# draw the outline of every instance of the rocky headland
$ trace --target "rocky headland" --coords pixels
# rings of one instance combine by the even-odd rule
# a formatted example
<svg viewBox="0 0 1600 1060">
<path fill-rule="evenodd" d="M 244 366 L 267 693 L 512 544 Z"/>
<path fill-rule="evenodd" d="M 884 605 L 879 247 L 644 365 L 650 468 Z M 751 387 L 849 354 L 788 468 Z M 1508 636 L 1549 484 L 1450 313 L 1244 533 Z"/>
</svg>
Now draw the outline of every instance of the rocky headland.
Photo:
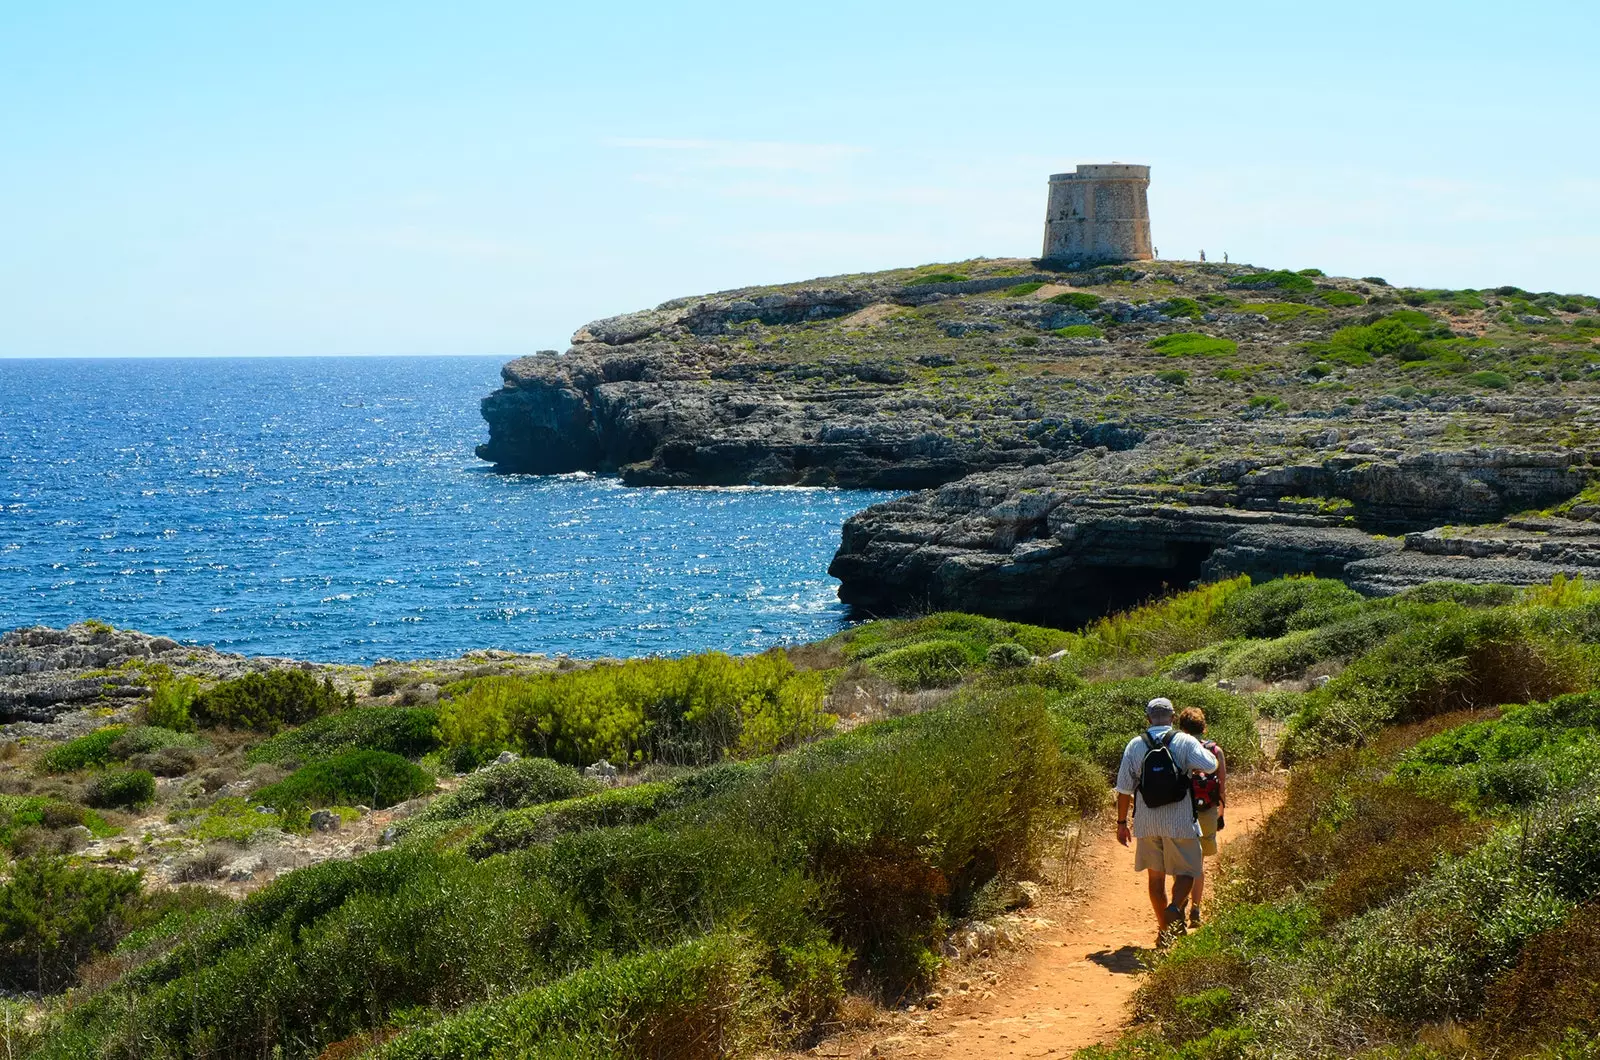
<svg viewBox="0 0 1600 1060">
<path fill-rule="evenodd" d="M 478 454 L 509 473 L 608 472 L 637 485 L 803 484 L 916 491 L 851 518 L 831 568 L 845 600 L 870 614 L 948 608 L 1062 625 L 1213 575 L 1311 572 L 1341 579 L 1367 593 L 1387 593 L 1437 579 L 1529 583 L 1600 567 L 1599 505 L 1585 492 L 1600 469 L 1600 299 L 1508 288 L 1463 291 L 1397 288 L 1383 282 L 1231 265 L 1163 262 L 1059 272 L 1025 260 L 983 260 L 695 297 L 583 326 L 567 352 L 520 359 L 503 368 L 504 387 L 482 402 L 491 435 Z"/>
</svg>

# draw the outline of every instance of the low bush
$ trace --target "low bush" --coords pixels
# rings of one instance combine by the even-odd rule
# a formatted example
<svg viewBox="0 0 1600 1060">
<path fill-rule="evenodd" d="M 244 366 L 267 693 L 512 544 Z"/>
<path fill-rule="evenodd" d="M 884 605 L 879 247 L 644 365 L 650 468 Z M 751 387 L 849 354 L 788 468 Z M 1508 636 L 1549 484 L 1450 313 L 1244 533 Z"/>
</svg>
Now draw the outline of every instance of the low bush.
<svg viewBox="0 0 1600 1060">
<path fill-rule="evenodd" d="M 771 989 L 760 980 L 749 941 L 730 935 L 713 935 L 672 947 L 599 964 L 553 984 L 459 1013 L 435 1024 L 405 1033 L 380 1047 L 372 1055 L 379 1060 L 506 1060 L 510 1058 L 667 1057 L 689 1059 L 738 1055 L 767 1038 Z"/>
<path fill-rule="evenodd" d="M 495 815 L 491 823 L 464 847 L 469 856 L 480 858 L 554 841 L 562 836 L 591 829 L 646 823 L 667 810 L 685 804 L 682 786 L 665 782 L 656 782 L 604 790 L 598 793 L 541 803 Z"/>
<path fill-rule="evenodd" d="M 122 725 L 113 725 L 67 741 L 46 751 L 39 761 L 39 768 L 46 773 L 63 773 L 96 766 L 104 766 L 112 760 L 111 748 L 128 728 Z"/>
<path fill-rule="evenodd" d="M 150 725 L 177 731 L 187 731 L 193 728 L 193 721 L 190 715 L 190 708 L 200 692 L 199 682 L 191 676 L 165 676 L 152 684 L 151 697 L 144 710 L 145 719 Z"/>
<path fill-rule="evenodd" d="M 907 286 L 912 286 L 963 282 L 969 279 L 968 275 L 952 272 L 936 272 L 915 277 L 907 282 Z"/>
<path fill-rule="evenodd" d="M 1340 290 L 1332 290 L 1328 291 L 1321 291 L 1318 296 L 1324 304 L 1335 307 L 1349 307 L 1364 304 L 1365 299 L 1357 293 Z"/>
<path fill-rule="evenodd" d="M 94 777 L 87 786 L 85 798 L 89 805 L 96 807 L 135 810 L 154 801 L 156 788 L 154 776 L 149 771 L 138 769 L 109 770 Z"/>
<path fill-rule="evenodd" d="M 1083 312 L 1088 312 L 1098 307 L 1103 301 L 1102 297 L 1086 292 L 1071 291 L 1056 295 L 1047 300 L 1051 304 L 1062 305 Z"/>
<path fill-rule="evenodd" d="M 1592 899 L 1577 909 L 1565 923 L 1534 936 L 1523 949 L 1515 965 L 1488 987 L 1482 1020 L 1485 1042 L 1526 1048 L 1562 1039 L 1570 1028 L 1588 1033 L 1591 1043 L 1600 1032 L 1600 979 L 1594 972 L 1600 965 L 1600 901 Z"/>
<path fill-rule="evenodd" d="M 1365 601 L 1363 597 L 1338 580 L 1299 577 L 1279 579 L 1247 587 L 1229 595 L 1218 607 L 1215 618 L 1217 628 L 1225 636 L 1252 638 L 1277 638 L 1293 630 L 1307 630 L 1337 618 L 1347 617 Z"/>
<path fill-rule="evenodd" d="M 1168 357 L 1198 357 L 1217 358 L 1231 356 L 1237 352 L 1237 344 L 1234 340 L 1197 333 L 1184 332 L 1169 335 L 1153 340 L 1149 344 L 1151 348 Z"/>
<path fill-rule="evenodd" d="M 275 736 L 250 750 L 246 761 L 271 763 L 290 762 L 306 763 L 327 758 L 345 751 L 358 749 L 382 751 L 415 760 L 439 748 L 440 742 L 436 732 L 438 712 L 430 708 L 362 707 L 323 716 Z"/>
<path fill-rule="evenodd" d="M 138 754 L 149 754 L 172 748 L 200 751 L 206 749 L 206 744 L 192 734 L 152 725 L 142 725 L 126 729 L 110 746 L 108 757 L 112 760 L 125 761 Z"/>
<path fill-rule="evenodd" d="M 113 870 L 73 866 L 64 859 L 33 857 L 20 860 L 11 865 L 10 876 L 0 887 L 0 986 L 12 991 L 58 991 L 74 983 L 80 964 L 93 956 L 110 951 L 123 931 L 140 895 L 140 875 Z"/>
<path fill-rule="evenodd" d="M 1535 630 L 1527 612 L 1510 609 L 1474 611 L 1444 607 L 1427 621 L 1417 621 L 1356 660 L 1310 700 L 1291 725 L 1284 751 L 1289 760 L 1320 754 L 1332 748 L 1361 743 L 1385 724 L 1409 722 L 1455 711 L 1537 700 L 1576 690 L 1587 682 L 1585 662 L 1570 641 Z"/>
<path fill-rule="evenodd" d="M 656 760 L 685 764 L 712 762 L 726 753 L 763 755 L 825 734 L 837 720 L 824 710 L 825 681 L 817 674 L 799 674 L 781 650 L 739 659 L 716 652 L 679 659 L 644 659 L 529 677 L 487 677 L 454 688 L 440 708 L 440 732 L 448 747 L 467 751 L 466 759 L 482 761 L 503 749 L 586 765 L 602 758 L 625 764 Z"/>
<path fill-rule="evenodd" d="M 1313 277 L 1284 269 L 1266 272 L 1246 274 L 1238 277 L 1229 283 L 1229 287 L 1247 289 L 1274 289 L 1297 293 L 1309 293 L 1315 290 L 1315 283 Z"/>
<path fill-rule="evenodd" d="M 384 751 L 352 750 L 303 766 L 285 778 L 254 793 L 251 801 L 276 808 L 363 804 L 378 810 L 434 790 L 435 784 L 431 776 L 404 758 Z"/>
<path fill-rule="evenodd" d="M 1354 657 L 1406 626 L 1407 618 L 1395 610 L 1372 610 L 1314 628 L 1292 631 L 1274 639 L 1247 643 L 1231 651 L 1216 671 L 1224 678 L 1253 675 L 1269 681 L 1278 681 L 1304 675 L 1317 665 Z"/>
<path fill-rule="evenodd" d="M 1052 333 L 1058 337 L 1070 339 L 1089 339 L 1102 338 L 1105 330 L 1093 324 L 1073 324 L 1054 329 Z"/>
<path fill-rule="evenodd" d="M 869 669 L 893 683 L 903 691 L 956 685 L 963 675 L 977 666 L 968 647 L 959 641 L 944 639 L 921 641 L 874 655 L 867 663 Z"/>
<path fill-rule="evenodd" d="M 1023 297 L 1034 293 L 1046 285 L 1042 282 L 1030 281 L 1007 288 L 1002 292 L 1003 296 L 1012 298 Z"/>
<path fill-rule="evenodd" d="M 326 676 L 320 683 L 310 673 L 300 670 L 275 670 L 262 673 L 252 673 L 224 682 L 197 696 L 189 706 L 189 715 L 201 727 L 225 727 L 275 733 L 286 726 L 297 725 L 353 705 L 353 693 L 340 694 Z"/>
<path fill-rule="evenodd" d="M 598 782 L 585 779 L 574 769 L 547 759 L 524 758 L 502 764 L 490 765 L 466 777 L 457 788 L 438 797 L 420 812 L 402 823 L 402 831 L 431 822 L 462 822 L 485 819 L 497 813 L 596 793 L 602 787 Z"/>
</svg>

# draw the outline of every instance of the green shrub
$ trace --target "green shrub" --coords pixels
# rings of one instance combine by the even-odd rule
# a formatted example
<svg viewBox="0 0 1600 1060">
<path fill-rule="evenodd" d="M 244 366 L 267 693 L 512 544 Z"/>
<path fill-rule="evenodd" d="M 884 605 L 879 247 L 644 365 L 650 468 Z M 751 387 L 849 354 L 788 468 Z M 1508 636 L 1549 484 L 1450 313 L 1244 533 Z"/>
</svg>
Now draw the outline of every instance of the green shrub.
<svg viewBox="0 0 1600 1060">
<path fill-rule="evenodd" d="M 67 741 L 48 750 L 39 760 L 39 768 L 46 773 L 63 773 L 107 764 L 112 760 L 111 748 L 128 728 L 122 725 L 113 725 Z"/>
<path fill-rule="evenodd" d="M 1157 308 L 1165 315 L 1170 318 L 1186 318 L 1194 320 L 1202 319 L 1206 308 L 1193 299 L 1182 297 L 1175 297 L 1157 304 Z"/>
<path fill-rule="evenodd" d="M 1232 281 L 1228 286 L 1236 288 L 1259 289 L 1274 288 L 1285 291 L 1299 293 L 1309 293 L 1315 290 L 1315 283 L 1310 276 L 1285 270 L 1272 271 L 1241 276 Z"/>
<path fill-rule="evenodd" d="M 1337 290 L 1319 292 L 1320 299 L 1327 305 L 1337 307 L 1349 307 L 1364 304 L 1365 300 L 1361 295 L 1352 292 Z"/>
<path fill-rule="evenodd" d="M 963 282 L 969 279 L 967 275 L 958 273 L 946 272 L 936 272 L 915 277 L 907 282 L 907 286 L 939 284 L 958 282 Z"/>
<path fill-rule="evenodd" d="M 1600 868 L 1600 800 L 1587 796 L 1562 807 L 1550 807 L 1523 826 L 1502 828 L 1477 850 L 1444 862 L 1397 900 L 1347 923 L 1341 934 L 1337 965 L 1343 1007 L 1404 1024 L 1472 1017 L 1483 1003 L 1485 986 L 1513 967 L 1524 943 L 1544 932 L 1560 928 L 1577 903 L 1593 897 L 1589 882 Z"/>
<path fill-rule="evenodd" d="M 682 786 L 666 782 L 656 782 L 604 790 L 594 794 L 547 802 L 498 814 L 481 833 L 473 837 L 465 849 L 471 857 L 480 858 L 550 842 L 562 836 L 590 829 L 647 823 L 665 811 L 687 803 Z"/>
<path fill-rule="evenodd" d="M 522 758 L 507 763 L 491 765 L 465 777 L 457 788 L 438 797 L 420 812 L 404 822 L 404 829 L 432 822 L 462 822 L 485 819 L 495 813 L 594 794 L 601 789 L 598 782 L 585 779 L 573 768 L 548 759 Z"/>
<path fill-rule="evenodd" d="M 1290 760 L 1361 742 L 1383 725 L 1423 719 L 1451 711 L 1542 699 L 1579 689 L 1587 680 L 1583 661 L 1571 644 L 1533 629 L 1525 613 L 1504 610 L 1444 612 L 1432 621 L 1417 621 L 1356 660 L 1311 699 L 1291 724 L 1284 750 Z"/>
<path fill-rule="evenodd" d="M 200 691 L 199 681 L 189 676 L 168 676 L 158 680 L 152 685 L 150 701 L 145 705 L 145 719 L 150 725 L 177 731 L 187 731 L 193 728 L 190 707 Z"/>
<path fill-rule="evenodd" d="M 1252 674 L 1270 682 L 1305 675 L 1311 667 L 1333 660 L 1350 658 L 1366 650 L 1406 625 L 1407 619 L 1397 611 L 1381 610 L 1362 613 L 1310 629 L 1295 630 L 1274 639 L 1247 643 L 1230 652 L 1218 669 L 1220 676 L 1228 678 Z"/>
<path fill-rule="evenodd" d="M 1150 347 L 1169 357 L 1191 357 L 1195 356 L 1211 358 L 1231 356 L 1237 352 L 1237 344 L 1234 340 L 1195 333 L 1175 333 L 1150 341 Z"/>
<path fill-rule="evenodd" d="M 280 781 L 259 790 L 251 798 L 257 804 L 281 808 L 363 804 L 376 809 L 384 808 L 434 790 L 433 777 L 402 757 L 384 751 L 350 750 L 302 767 Z"/>
<path fill-rule="evenodd" d="M 264 673 L 251 673 L 218 685 L 196 697 L 190 705 L 189 714 L 199 726 L 235 728 L 274 733 L 286 726 L 298 725 L 353 704 L 353 695 L 339 695 L 329 677 L 320 682 L 303 670 L 275 670 Z"/>
<path fill-rule="evenodd" d="M 1025 646 L 1012 642 L 1003 642 L 991 646 L 987 651 L 985 661 L 988 666 L 1000 668 L 1013 668 L 1027 666 L 1032 662 L 1033 656 Z"/>
<path fill-rule="evenodd" d="M 1002 292 L 1005 297 L 1016 298 L 1033 294 L 1046 285 L 1042 282 L 1026 282 L 1007 288 Z"/>
<path fill-rule="evenodd" d="M 1051 304 L 1062 305 L 1083 312 L 1091 311 L 1100 305 L 1103 300 L 1100 296 L 1085 292 L 1071 291 L 1054 296 L 1047 300 Z"/>
<path fill-rule="evenodd" d="M 1090 324 L 1075 324 L 1054 329 L 1053 334 L 1059 337 L 1071 339 L 1088 338 L 1102 338 L 1105 332 L 1100 327 Z"/>
<path fill-rule="evenodd" d="M 870 658 L 868 667 L 903 690 L 921 689 L 954 685 L 975 665 L 967 646 L 956 640 L 929 640 L 893 649 Z"/>
<path fill-rule="evenodd" d="M 588 968 L 556 983 L 459 1013 L 428 1027 L 410 1031 L 381 1046 L 372 1056 L 381 1060 L 512 1060 L 518 1058 L 574 1060 L 591 1057 L 714 1057 L 738 1055 L 766 1036 L 771 989 L 759 979 L 753 943 L 733 935 L 715 935 Z"/>
<path fill-rule="evenodd" d="M 832 728 L 836 719 L 823 709 L 826 687 L 818 675 L 798 674 L 781 650 L 739 659 L 715 652 L 679 659 L 646 659 L 527 677 L 489 677 L 451 689 L 451 696 L 440 708 L 440 731 L 447 747 L 468 749 L 480 761 L 505 748 L 576 764 L 589 764 L 602 757 L 622 764 L 656 760 L 680 763 L 712 762 L 727 752 L 746 755 L 768 753 L 816 737 Z"/>
<path fill-rule="evenodd" d="M 126 729 L 112 744 L 108 751 L 110 760 L 124 761 L 138 754 L 148 754 L 174 747 L 198 751 L 205 748 L 206 744 L 192 734 L 152 725 L 142 725 Z"/>
<path fill-rule="evenodd" d="M 1306 630 L 1347 615 L 1365 599 L 1359 594 L 1336 580 L 1307 577 L 1290 577 L 1249 586 L 1229 595 L 1217 609 L 1215 620 L 1218 629 L 1226 636 L 1253 638 L 1279 638 L 1292 630 Z"/>
<path fill-rule="evenodd" d="M 1491 370 L 1483 370 L 1470 373 L 1465 377 L 1467 381 L 1475 385 L 1492 389 L 1508 389 L 1511 385 L 1511 379 L 1505 374 L 1499 371 Z"/>
<path fill-rule="evenodd" d="M 155 778 L 149 771 L 138 769 L 110 770 L 94 777 L 87 786 L 85 798 L 89 805 L 102 808 L 134 810 L 152 802 L 155 796 Z"/>
<path fill-rule="evenodd" d="M 62 1013 L 36 1056 L 138 1055 L 309 1055 L 368 1028 L 438 1022 L 440 1011 L 460 1011 L 464 1022 L 445 1021 L 451 1032 L 474 1026 L 487 1055 L 522 1055 L 525 1042 L 494 1014 L 502 999 L 538 990 L 579 969 L 594 969 L 599 983 L 612 963 L 736 927 L 749 942 L 738 949 L 763 993 L 758 1006 L 798 1031 L 827 1019 L 839 996 L 846 968 L 890 997 L 927 980 L 941 923 L 997 875 L 1016 875 L 1031 865 L 1064 813 L 1059 754 L 1040 690 L 961 696 L 953 708 L 874 724 L 757 764 L 712 767 L 671 783 L 693 787 L 698 795 L 642 826 L 590 829 L 478 863 L 456 853 L 410 844 L 350 861 L 331 861 L 285 875 L 125 973 L 118 982 Z M 595 1017 L 603 1006 L 570 1003 L 558 1009 L 576 1019 Z M 458 1052 L 461 1040 L 447 1037 L 438 1048 Z"/>
<path fill-rule="evenodd" d="M 1183 370 L 1165 370 L 1156 373 L 1157 380 L 1164 383 L 1181 386 L 1187 384 L 1189 373 Z"/>
<path fill-rule="evenodd" d="M 247 752 L 247 761 L 273 763 L 291 761 L 304 763 L 327 758 L 344 751 L 360 749 L 382 751 L 412 759 L 420 758 L 441 746 L 436 731 L 438 712 L 429 708 L 361 707 L 323 716 L 273 737 Z"/>
<path fill-rule="evenodd" d="M 112 949 L 138 899 L 141 885 L 139 874 L 103 869 L 72 866 L 66 859 L 29 857 L 12 864 L 9 878 L 0 887 L 0 986 L 13 991 L 59 991 L 75 982 L 78 968 L 86 959 Z"/>
</svg>

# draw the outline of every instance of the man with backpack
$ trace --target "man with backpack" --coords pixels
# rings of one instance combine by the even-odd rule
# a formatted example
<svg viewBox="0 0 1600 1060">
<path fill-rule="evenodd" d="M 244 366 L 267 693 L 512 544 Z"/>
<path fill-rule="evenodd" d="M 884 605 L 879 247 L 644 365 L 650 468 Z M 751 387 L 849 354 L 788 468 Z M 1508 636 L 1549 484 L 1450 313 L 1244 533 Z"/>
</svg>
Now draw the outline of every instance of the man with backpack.
<svg viewBox="0 0 1600 1060">
<path fill-rule="evenodd" d="M 1124 846 L 1136 839 L 1134 869 L 1147 871 L 1150 900 L 1158 918 L 1158 948 L 1185 931 L 1185 908 L 1196 879 L 1203 874 L 1203 857 L 1191 783 L 1191 775 L 1210 773 L 1218 768 L 1217 758 L 1194 737 L 1173 727 L 1174 707 L 1168 698 L 1156 698 L 1147 703 L 1147 729 L 1125 746 L 1117 781 L 1117 839 Z M 1166 876 L 1173 876 L 1172 893 L 1168 901 Z"/>
<path fill-rule="evenodd" d="M 1224 815 L 1227 767 L 1226 758 L 1220 746 L 1204 738 L 1206 719 L 1203 711 L 1196 707 L 1187 707 L 1177 715 L 1177 727 L 1181 731 L 1195 737 L 1217 759 L 1218 765 L 1214 772 L 1196 775 L 1192 779 L 1192 796 L 1200 831 L 1202 857 L 1215 857 L 1219 851 L 1217 834 L 1225 825 Z M 1205 881 L 1203 872 L 1195 881 L 1190 897 L 1189 928 L 1199 927 L 1201 920 L 1200 909 Z"/>
</svg>

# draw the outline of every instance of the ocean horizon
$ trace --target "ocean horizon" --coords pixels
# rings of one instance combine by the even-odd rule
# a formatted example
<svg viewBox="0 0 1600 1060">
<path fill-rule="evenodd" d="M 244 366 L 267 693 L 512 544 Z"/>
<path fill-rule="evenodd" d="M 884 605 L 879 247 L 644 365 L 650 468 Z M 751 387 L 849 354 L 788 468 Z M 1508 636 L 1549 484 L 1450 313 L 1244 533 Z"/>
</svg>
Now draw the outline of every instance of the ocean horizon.
<svg viewBox="0 0 1600 1060">
<path fill-rule="evenodd" d="M 0 373 L 0 628 L 94 619 L 238 652 L 355 663 L 382 658 L 444 657 L 483 647 L 590 657 L 751 650 L 829 635 L 848 621 L 826 569 L 847 516 L 892 494 L 789 487 L 635 489 L 603 476 L 500 475 L 473 455 L 486 433 L 477 402 L 498 386 L 502 357 L 377 355 L 358 357 L 7 358 Z"/>
</svg>

